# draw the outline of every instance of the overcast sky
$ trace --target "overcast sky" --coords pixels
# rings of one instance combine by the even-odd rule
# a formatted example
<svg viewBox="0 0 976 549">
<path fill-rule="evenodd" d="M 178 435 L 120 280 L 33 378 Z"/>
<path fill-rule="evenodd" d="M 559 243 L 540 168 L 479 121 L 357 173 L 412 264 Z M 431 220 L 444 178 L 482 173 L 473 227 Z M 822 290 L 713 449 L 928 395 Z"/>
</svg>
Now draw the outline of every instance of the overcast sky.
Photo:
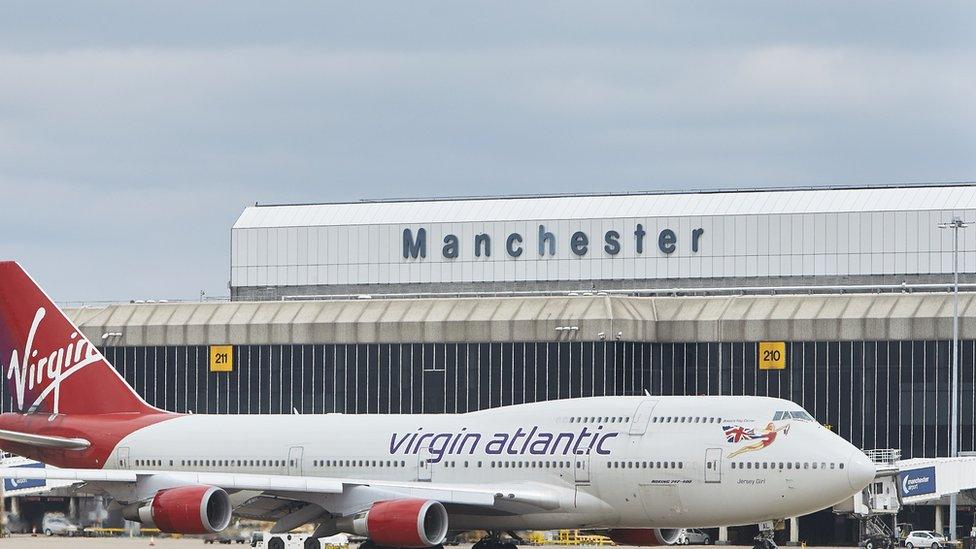
<svg viewBox="0 0 976 549">
<path fill-rule="evenodd" d="M 976 180 L 976 3 L 970 2 L 554 2 L 195 2 L 0 2 L 0 257 L 20 260 L 58 301 L 116 300 L 227 295 L 230 227 L 247 203 L 338 201 L 366 198 Z"/>
</svg>

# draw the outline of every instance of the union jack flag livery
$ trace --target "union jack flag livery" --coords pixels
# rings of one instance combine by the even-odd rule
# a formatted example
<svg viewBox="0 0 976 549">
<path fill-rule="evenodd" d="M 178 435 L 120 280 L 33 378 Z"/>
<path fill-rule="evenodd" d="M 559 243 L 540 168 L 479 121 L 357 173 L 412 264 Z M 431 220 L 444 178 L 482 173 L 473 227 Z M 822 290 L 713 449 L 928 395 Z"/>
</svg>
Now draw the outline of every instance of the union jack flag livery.
<svg viewBox="0 0 976 549">
<path fill-rule="evenodd" d="M 756 434 L 754 429 L 741 426 L 722 426 L 728 443 L 736 443 L 745 440 L 752 440 L 759 437 Z"/>
</svg>

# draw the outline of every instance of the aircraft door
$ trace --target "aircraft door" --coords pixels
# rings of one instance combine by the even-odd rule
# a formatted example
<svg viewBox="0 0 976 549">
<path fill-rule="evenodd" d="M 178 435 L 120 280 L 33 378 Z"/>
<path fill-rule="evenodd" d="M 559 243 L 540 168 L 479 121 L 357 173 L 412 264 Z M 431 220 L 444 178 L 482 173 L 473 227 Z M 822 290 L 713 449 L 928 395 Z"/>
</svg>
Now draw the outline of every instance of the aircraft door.
<svg viewBox="0 0 976 549">
<path fill-rule="evenodd" d="M 127 469 L 131 467 L 130 458 L 129 460 L 130 451 L 130 447 L 119 447 L 117 455 L 117 464 L 119 469 Z"/>
<path fill-rule="evenodd" d="M 707 448 L 705 454 L 704 481 L 707 483 L 720 483 L 722 471 L 722 458 L 723 450 L 720 448 Z"/>
<path fill-rule="evenodd" d="M 303 476 L 303 447 L 299 446 L 296 446 L 289 448 L 288 461 L 288 474 L 295 476 Z"/>
<path fill-rule="evenodd" d="M 590 483 L 590 456 L 589 451 L 585 453 L 579 453 L 575 455 L 574 472 L 575 483 L 578 485 Z"/>
<path fill-rule="evenodd" d="M 418 480 L 428 482 L 432 480 L 432 466 L 433 466 L 431 454 L 429 448 L 423 448 L 418 453 Z"/>
<path fill-rule="evenodd" d="M 635 411 L 630 426 L 629 435 L 644 435 L 646 431 L 648 423 L 652 415 L 653 410 L 658 402 L 658 400 L 643 400 Z"/>
</svg>

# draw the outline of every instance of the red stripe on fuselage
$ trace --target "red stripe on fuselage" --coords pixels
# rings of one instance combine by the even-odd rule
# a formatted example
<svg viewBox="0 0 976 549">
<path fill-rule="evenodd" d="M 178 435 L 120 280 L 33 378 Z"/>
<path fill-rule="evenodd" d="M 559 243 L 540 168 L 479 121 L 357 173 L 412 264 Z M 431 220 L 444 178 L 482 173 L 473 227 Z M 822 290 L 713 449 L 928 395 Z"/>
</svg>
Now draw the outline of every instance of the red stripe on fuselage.
<svg viewBox="0 0 976 549">
<path fill-rule="evenodd" d="M 148 426 L 181 416 L 181 414 L 163 412 L 147 414 L 127 413 L 88 415 L 60 415 L 52 417 L 48 414 L 26 414 L 8 413 L 0 414 L 0 429 L 40 435 L 87 439 L 92 445 L 84 450 L 70 450 L 43 448 L 0 440 L 0 448 L 19 455 L 59 467 L 97 469 L 104 468 L 107 460 L 120 441 L 131 433 Z"/>
</svg>

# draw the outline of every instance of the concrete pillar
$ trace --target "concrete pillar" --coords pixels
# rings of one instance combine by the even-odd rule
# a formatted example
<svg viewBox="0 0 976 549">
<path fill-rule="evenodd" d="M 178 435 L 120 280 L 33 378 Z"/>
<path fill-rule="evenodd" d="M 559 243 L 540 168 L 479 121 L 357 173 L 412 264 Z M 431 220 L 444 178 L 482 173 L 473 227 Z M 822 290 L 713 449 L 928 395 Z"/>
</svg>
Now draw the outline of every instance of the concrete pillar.
<svg viewBox="0 0 976 549">
<path fill-rule="evenodd" d="M 70 519 L 76 521 L 78 517 L 78 502 L 76 497 L 69 497 L 69 510 L 68 515 Z"/>
<path fill-rule="evenodd" d="M 798 517 L 793 517 L 789 519 L 789 527 L 790 531 L 789 536 L 789 545 L 799 545 L 799 530 Z"/>
<path fill-rule="evenodd" d="M 10 510 L 9 508 L 10 513 L 16 515 L 20 516 L 19 501 L 19 497 L 11 497 L 10 500 Z"/>
<path fill-rule="evenodd" d="M 934 531 L 941 535 L 944 531 L 944 527 L 943 510 L 941 505 L 935 505 L 935 520 Z"/>
<path fill-rule="evenodd" d="M 729 543 L 728 532 L 728 527 L 719 527 L 718 536 L 716 543 L 722 545 L 726 545 Z"/>
</svg>

